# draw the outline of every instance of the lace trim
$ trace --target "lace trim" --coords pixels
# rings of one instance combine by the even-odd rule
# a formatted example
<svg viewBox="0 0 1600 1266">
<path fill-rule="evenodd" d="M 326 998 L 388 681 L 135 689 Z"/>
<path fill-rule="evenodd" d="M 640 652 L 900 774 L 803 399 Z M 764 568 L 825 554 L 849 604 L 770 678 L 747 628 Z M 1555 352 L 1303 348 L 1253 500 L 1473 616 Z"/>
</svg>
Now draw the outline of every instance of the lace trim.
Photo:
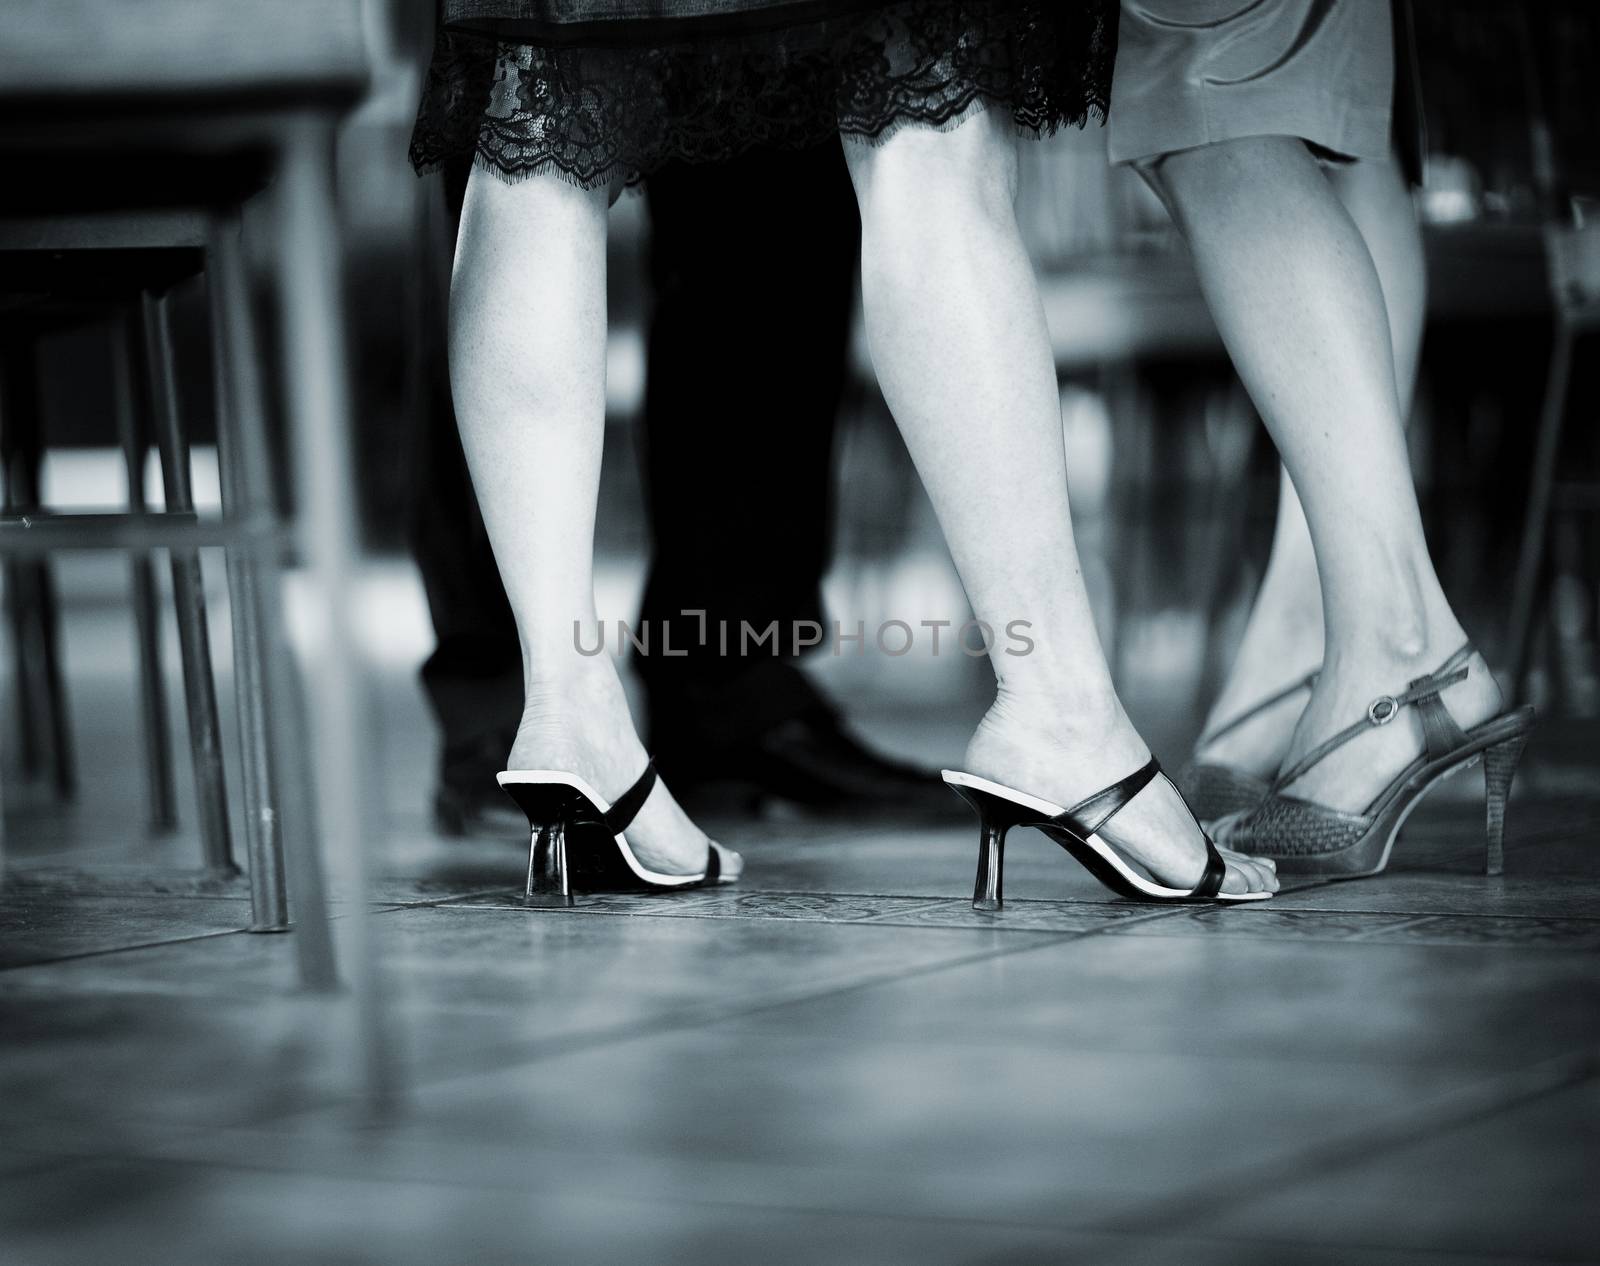
<svg viewBox="0 0 1600 1266">
<path fill-rule="evenodd" d="M 1019 127 L 1036 135 L 1105 115 L 1115 48 L 1115 0 L 901 0 L 880 8 L 801 25 L 632 47 L 548 46 L 508 43 L 454 30 L 441 31 L 427 78 L 410 152 L 419 172 L 469 158 L 510 181 L 550 172 L 588 189 L 633 183 L 666 162 L 721 162 L 751 148 L 796 148 L 817 144 L 838 133 L 878 141 L 903 125 L 953 127 L 980 101 L 1009 108 Z"/>
</svg>

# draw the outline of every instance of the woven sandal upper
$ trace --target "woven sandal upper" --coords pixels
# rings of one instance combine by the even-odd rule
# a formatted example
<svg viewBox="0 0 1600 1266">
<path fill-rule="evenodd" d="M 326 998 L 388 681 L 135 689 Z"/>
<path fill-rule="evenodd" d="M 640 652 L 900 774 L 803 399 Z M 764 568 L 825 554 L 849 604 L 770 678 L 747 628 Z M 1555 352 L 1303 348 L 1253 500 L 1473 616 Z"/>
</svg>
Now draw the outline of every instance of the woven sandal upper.
<svg viewBox="0 0 1600 1266">
<path fill-rule="evenodd" d="M 1228 822 L 1220 833 L 1226 846 L 1247 853 L 1276 858 L 1318 856 L 1341 852 L 1357 844 L 1374 823 L 1373 814 L 1345 812 L 1285 794 L 1282 790 L 1338 748 L 1368 730 L 1390 723 L 1404 706 L 1415 706 L 1421 721 L 1427 760 L 1440 760 L 1466 743 L 1468 738 L 1440 699 L 1441 690 L 1466 679 L 1473 648 L 1469 642 L 1432 673 L 1413 679 L 1401 694 L 1380 696 L 1370 704 L 1364 717 L 1322 743 L 1274 781 L 1267 795 L 1250 811 Z"/>
<path fill-rule="evenodd" d="M 1273 795 L 1263 800 L 1250 812 L 1228 824 L 1219 833 L 1222 843 L 1227 847 L 1244 853 L 1269 857 L 1314 856 L 1339 852 L 1355 845 L 1370 828 L 1374 819 L 1367 815 L 1346 813 L 1292 797 Z"/>
<path fill-rule="evenodd" d="M 1267 780 L 1221 765 L 1191 762 L 1180 773 L 1178 784 L 1195 815 L 1202 823 L 1211 822 L 1252 809 L 1262 801 L 1271 789 Z"/>
</svg>

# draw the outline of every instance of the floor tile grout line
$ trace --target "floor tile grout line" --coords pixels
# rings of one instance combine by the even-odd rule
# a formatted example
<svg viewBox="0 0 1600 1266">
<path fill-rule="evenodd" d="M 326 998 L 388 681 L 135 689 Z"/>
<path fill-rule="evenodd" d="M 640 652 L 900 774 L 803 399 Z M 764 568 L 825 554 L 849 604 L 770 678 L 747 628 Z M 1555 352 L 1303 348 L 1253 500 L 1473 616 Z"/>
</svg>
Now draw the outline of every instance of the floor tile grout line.
<svg viewBox="0 0 1600 1266">
<path fill-rule="evenodd" d="M 906 910 L 855 918 L 802 918 L 727 910 L 709 911 L 699 904 L 673 914 L 666 911 L 601 909 L 574 907 L 570 909 L 526 909 L 516 906 L 473 906 L 446 904 L 435 907 L 469 913 L 526 914 L 538 916 L 571 917 L 577 915 L 617 918 L 658 918 L 690 920 L 789 923 L 801 923 L 831 926 L 900 927 L 939 931 L 992 931 L 1015 935 L 1070 937 L 1093 935 L 1192 912 L 1192 907 L 1162 911 L 1141 915 L 1131 914 L 1094 928 L 1056 928 L 1021 925 L 1008 927 L 1001 921 L 975 923 L 900 921 L 904 916 L 945 904 L 963 902 L 963 898 L 931 898 Z M 1093 909 L 1116 908 L 1112 903 L 1082 903 Z M 811 896 L 842 894 L 794 894 Z M 883 899 L 916 900 L 896 897 Z"/>
<path fill-rule="evenodd" d="M 1493 911 L 1425 910 L 1369 910 L 1350 908 L 1299 907 L 1280 907 L 1262 903 L 1257 907 L 1226 911 L 1226 916 L 1245 918 L 1266 915 L 1333 915 L 1343 917 L 1369 917 L 1496 919 L 1537 922 L 1542 920 L 1557 919 L 1600 924 L 1600 915 L 1582 914 L 1529 914 Z M 1223 912 L 1220 907 L 1213 907 L 1219 914 Z"/>
<path fill-rule="evenodd" d="M 247 928 L 233 928 L 155 941 L 110 947 L 21 963 L 0 965 L 0 973 L 22 970 L 124 953 L 136 952 L 205 940 L 240 935 L 256 935 Z"/>
<path fill-rule="evenodd" d="M 918 901 L 931 903 L 970 900 L 961 894 L 938 895 L 776 888 L 727 887 L 714 891 L 703 890 L 692 894 L 694 899 L 701 900 L 714 896 L 737 898 L 746 896 L 801 897 L 807 898 L 823 896 L 845 899 Z M 1021 905 L 1065 904 L 1101 908 L 1122 908 L 1136 903 L 1125 901 L 1013 898 L 1013 903 Z M 466 894 L 460 897 L 440 898 L 441 903 L 463 901 L 480 894 Z M 485 890 L 489 894 L 515 891 L 507 886 Z M 672 896 L 659 897 L 643 896 L 647 900 L 672 901 Z M 644 895 L 620 893 L 610 895 Z M 603 896 L 609 894 L 597 893 L 592 895 Z"/>
<path fill-rule="evenodd" d="M 1600 1055 L 1589 1049 L 1548 1059 L 1529 1067 L 1493 1074 L 1475 1083 L 1446 1092 L 1438 1102 L 1399 1110 L 1370 1128 L 1357 1130 L 1344 1137 L 1314 1143 L 1295 1156 L 1253 1162 L 1217 1176 L 1185 1193 L 1160 1198 L 1126 1216 L 1095 1224 L 1095 1229 L 1143 1235 L 1160 1226 L 1190 1228 L 1257 1198 L 1265 1191 L 1282 1191 L 1425 1140 L 1475 1125 L 1537 1100 L 1569 1090 L 1600 1077 Z"/>
<path fill-rule="evenodd" d="M 369 900 L 369 907 L 376 912 L 386 913 L 410 909 L 442 908 L 452 902 L 474 900 L 481 897 L 490 896 L 506 890 L 496 887 L 463 894 L 430 898 L 421 898 L 409 901 L 385 901 Z"/>
<path fill-rule="evenodd" d="M 1348 942 L 1365 942 L 1396 932 L 1425 925 L 1438 916 L 1421 914 L 1401 918 L 1398 922 L 1381 925 L 1356 932 L 1343 939 Z"/>
</svg>

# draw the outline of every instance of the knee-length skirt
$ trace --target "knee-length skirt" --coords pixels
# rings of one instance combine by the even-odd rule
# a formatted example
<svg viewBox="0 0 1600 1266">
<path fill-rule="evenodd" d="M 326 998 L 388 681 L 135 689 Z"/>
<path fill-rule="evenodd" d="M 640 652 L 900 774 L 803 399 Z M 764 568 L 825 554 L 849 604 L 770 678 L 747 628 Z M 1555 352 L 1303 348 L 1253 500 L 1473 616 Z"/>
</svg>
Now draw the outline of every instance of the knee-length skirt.
<svg viewBox="0 0 1600 1266">
<path fill-rule="evenodd" d="M 840 134 L 874 141 L 907 124 L 946 127 L 982 105 L 1008 110 L 1020 129 L 1041 133 L 1106 115 L 1116 43 L 1117 0 L 604 0 L 445 0 L 411 145 L 411 161 L 420 171 L 470 160 L 509 180 L 547 172 L 590 189 L 634 182 L 669 161 L 722 161 L 754 148 L 801 148 Z"/>
</svg>

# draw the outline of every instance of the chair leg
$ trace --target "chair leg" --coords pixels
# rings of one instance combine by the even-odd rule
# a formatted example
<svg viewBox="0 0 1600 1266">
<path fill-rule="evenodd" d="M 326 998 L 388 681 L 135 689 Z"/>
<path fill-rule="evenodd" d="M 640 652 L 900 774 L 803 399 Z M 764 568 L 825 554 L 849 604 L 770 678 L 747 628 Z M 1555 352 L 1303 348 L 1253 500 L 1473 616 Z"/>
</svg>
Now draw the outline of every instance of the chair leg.
<svg viewBox="0 0 1600 1266">
<path fill-rule="evenodd" d="M 238 873 L 232 855 L 225 787 L 222 744 L 210 650 L 201 559 L 197 548 L 171 549 L 171 566 L 204 860 L 210 870 L 227 874 Z M 193 499 L 189 471 L 189 449 L 177 402 L 168 296 L 145 293 L 140 297 L 140 322 L 143 334 L 147 379 L 150 384 L 157 445 L 161 461 L 167 508 L 171 510 L 193 510 Z"/>
<path fill-rule="evenodd" d="M 300 509 L 299 534 L 321 623 L 309 695 L 318 820 L 329 863 L 348 902 L 348 917 L 340 920 L 341 948 L 354 991 L 363 1081 L 368 1103 L 375 1108 L 397 1094 L 399 1069 L 383 1020 L 367 896 L 366 837 L 372 812 L 363 793 L 367 788 L 352 593 L 358 544 L 351 451 L 351 420 L 338 220 L 333 187 L 333 130 L 328 121 L 310 115 L 289 124 L 283 136 L 275 209 L 284 384 Z"/>
<path fill-rule="evenodd" d="M 73 799 L 77 789 L 75 758 L 72 739 L 70 713 L 61 661 L 61 642 L 59 608 L 54 582 L 48 560 L 41 559 L 36 562 L 37 578 L 36 598 L 39 629 L 39 658 L 45 702 L 45 713 L 50 719 L 51 771 L 57 797 L 65 802 Z"/>
<path fill-rule="evenodd" d="M 273 636 L 267 629 L 279 602 L 275 552 L 264 558 L 249 546 L 228 548 L 226 555 L 232 620 L 234 676 L 243 768 L 242 786 L 254 932 L 286 931 L 290 927 L 278 754 L 274 752 L 274 711 L 281 711 L 287 696 L 270 689 Z M 265 420 L 246 272 L 241 259 L 237 225 L 230 221 L 215 224 L 208 249 L 207 274 L 217 406 L 218 455 L 224 515 L 233 522 L 273 518 Z M 303 917 L 296 943 L 305 982 L 329 989 L 336 983 L 330 931 L 327 924 L 320 862 L 313 849 L 295 863 L 312 895 L 298 904 Z M 273 615 L 263 604 L 269 594 Z"/>
<path fill-rule="evenodd" d="M 1505 658 L 1510 674 L 1508 704 L 1520 699 L 1530 666 L 1532 634 L 1544 585 L 1547 534 L 1552 504 L 1556 464 L 1559 454 L 1571 374 L 1573 346 L 1576 335 L 1570 323 L 1558 313 L 1555 340 L 1550 361 L 1511 602 Z"/>
<path fill-rule="evenodd" d="M 31 782 L 38 777 L 43 765 L 46 743 L 41 718 L 47 713 L 39 697 L 35 630 L 34 569 L 31 559 L 7 559 L 5 566 L 5 598 L 15 689 L 15 721 L 18 743 L 19 761 L 24 778 Z"/>
<path fill-rule="evenodd" d="M 21 762 L 29 778 L 42 774 L 47 764 L 59 798 L 70 799 L 77 789 L 69 713 L 59 651 L 59 617 L 48 559 L 38 558 L 7 563 L 8 605 L 13 630 L 18 689 L 18 716 Z M 35 346 L 27 340 L 7 346 L 0 355 L 0 465 L 3 469 L 3 502 L 7 513 L 28 512 L 41 504 L 40 478 L 44 451 Z"/>
<path fill-rule="evenodd" d="M 160 610 L 153 558 L 148 550 L 130 552 L 130 586 L 135 623 L 143 754 L 150 830 L 167 834 L 177 827 L 176 788 L 161 639 Z M 130 512 L 145 511 L 144 461 L 148 446 L 148 431 L 138 403 L 141 396 L 134 388 L 133 374 L 142 360 L 142 350 L 131 345 L 140 332 L 136 321 L 121 319 L 112 339 L 113 376 L 118 434 L 124 460 Z"/>
</svg>

